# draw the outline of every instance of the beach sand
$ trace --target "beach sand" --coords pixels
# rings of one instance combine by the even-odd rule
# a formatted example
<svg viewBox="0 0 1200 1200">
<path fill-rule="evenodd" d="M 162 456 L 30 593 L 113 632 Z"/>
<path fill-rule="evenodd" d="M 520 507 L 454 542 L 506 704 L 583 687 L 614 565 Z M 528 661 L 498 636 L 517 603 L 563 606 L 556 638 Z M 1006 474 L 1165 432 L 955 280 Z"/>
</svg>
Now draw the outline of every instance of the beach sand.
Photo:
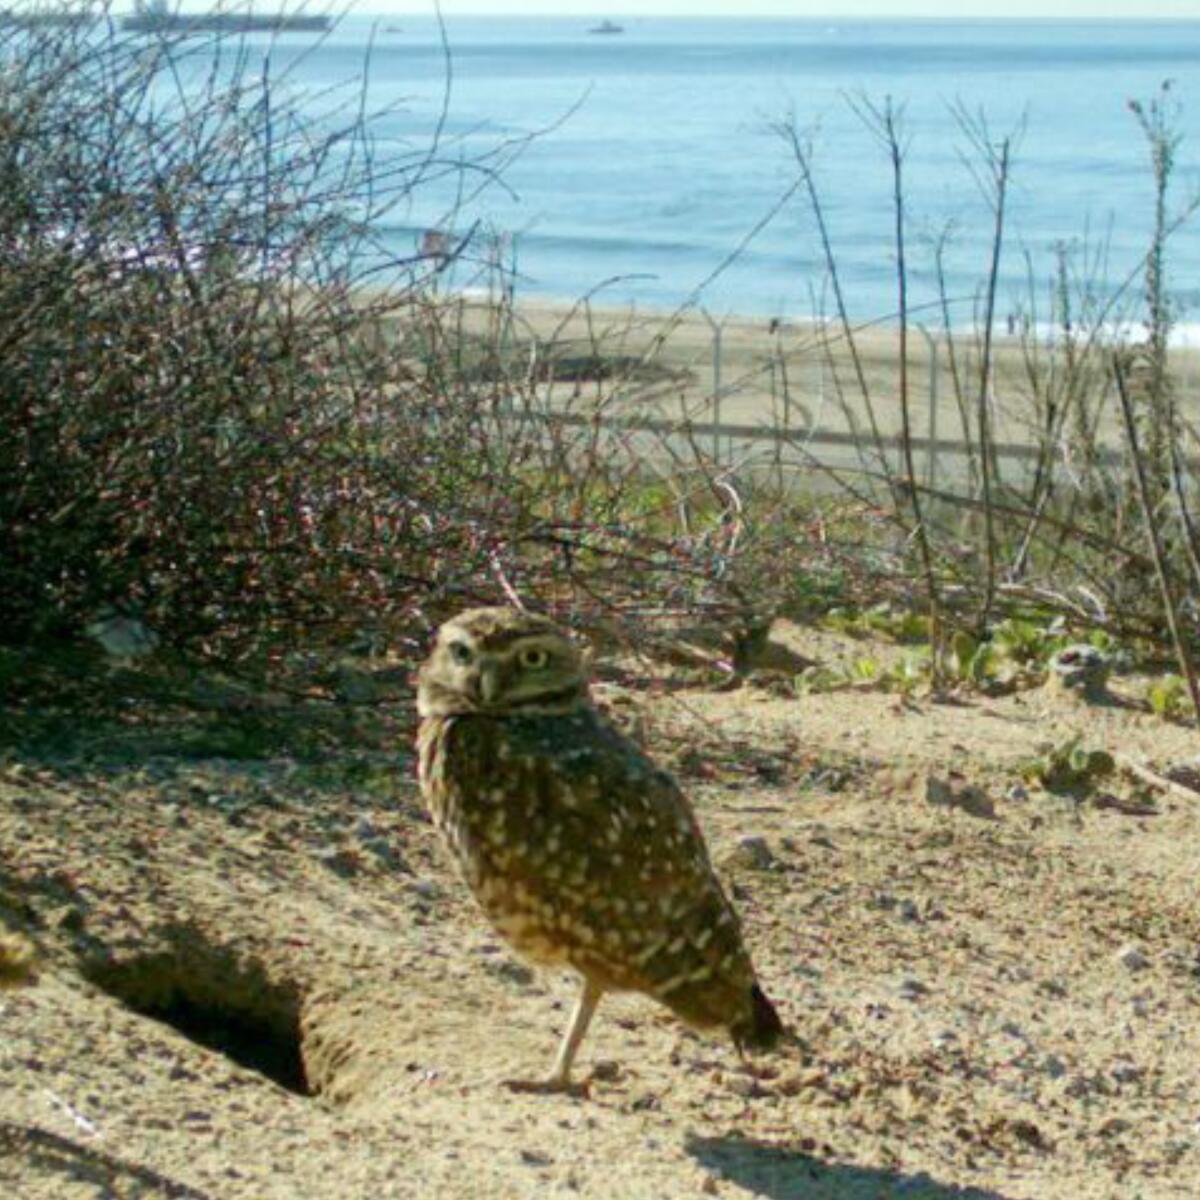
<svg viewBox="0 0 1200 1200">
<path fill-rule="evenodd" d="M 1093 707 L 1037 691 L 944 704 L 871 690 L 783 697 L 761 687 L 656 694 L 607 684 L 604 695 L 637 719 L 655 756 L 681 776 L 741 914 L 764 986 L 797 1036 L 775 1055 L 744 1064 L 723 1037 L 690 1035 L 664 1009 L 638 996 L 606 997 L 580 1054 L 579 1079 L 592 1080 L 590 1098 L 513 1094 L 502 1081 L 547 1069 L 578 985 L 569 977 L 516 962 L 477 911 L 421 808 L 412 779 L 410 707 L 398 703 L 386 753 L 364 758 L 234 760 L 195 752 L 124 758 L 140 741 L 138 708 L 108 734 L 109 761 L 60 763 L 10 750 L 0 768 L 0 911 L 37 946 L 37 983 L 0 994 L 0 1193 L 22 1200 L 122 1197 L 244 1200 L 662 1200 L 667 1197 L 794 1200 L 1188 1200 L 1200 1194 L 1200 1021 L 1195 859 L 1200 813 L 1192 792 L 1141 794 L 1135 780 L 1114 777 L 1088 801 L 1044 792 L 1022 775 L 1039 744 L 1076 738 L 1167 772 L 1195 757 L 1195 731 L 1139 711 L 1143 682 L 1120 678 L 1121 703 Z M 776 634 L 791 651 L 830 668 L 887 648 L 818 629 L 780 624 Z M 317 1095 L 272 1080 L 289 1055 Z M 766 845 L 766 861 L 745 856 L 746 838 Z"/>
<path fill-rule="evenodd" d="M 783 463 L 795 474 L 816 481 L 815 464 L 859 474 L 877 465 L 859 454 L 879 432 L 892 470 L 908 474 L 899 447 L 906 395 L 916 477 L 928 486 L 959 481 L 966 470 L 964 411 L 972 440 L 977 439 L 981 346 L 977 334 L 955 332 L 952 351 L 944 331 L 926 326 L 908 330 L 907 379 L 902 381 L 900 333 L 893 325 L 855 327 L 849 339 L 840 326 L 728 316 L 716 320 L 694 311 L 679 314 L 534 301 L 519 303 L 507 327 L 510 346 L 537 343 L 542 354 L 571 364 L 593 359 L 610 363 L 613 373 L 600 383 L 583 371 L 549 389 L 551 403 L 578 413 L 655 420 L 671 427 L 690 422 L 699 448 L 725 465 L 749 470 Z M 1014 483 L 1033 469 L 1045 410 L 1034 397 L 1063 386 L 1068 367 L 1063 348 L 1010 335 L 993 339 L 988 414 L 1003 473 Z M 1124 453 L 1124 438 L 1106 353 L 1098 352 L 1086 369 L 1084 395 L 1100 400 L 1099 443 L 1111 461 Z M 1177 392 L 1185 412 L 1200 407 L 1200 352 L 1193 348 L 1171 352 Z M 459 302 L 464 328 L 482 337 L 496 332 L 505 316 L 483 302 Z M 1073 428 L 1069 424 L 1059 442 L 1063 456 L 1071 456 Z"/>
</svg>

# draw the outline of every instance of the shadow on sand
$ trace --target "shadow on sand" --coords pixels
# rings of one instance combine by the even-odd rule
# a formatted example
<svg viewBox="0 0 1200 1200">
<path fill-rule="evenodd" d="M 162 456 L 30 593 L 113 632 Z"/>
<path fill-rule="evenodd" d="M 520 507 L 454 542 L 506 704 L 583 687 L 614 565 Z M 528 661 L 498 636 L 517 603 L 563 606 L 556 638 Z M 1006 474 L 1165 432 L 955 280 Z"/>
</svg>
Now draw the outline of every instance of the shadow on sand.
<svg viewBox="0 0 1200 1200">
<path fill-rule="evenodd" d="M 992 1190 L 941 1183 L 924 1173 L 910 1175 L 884 1169 L 829 1162 L 802 1150 L 740 1137 L 691 1137 L 685 1146 L 689 1154 L 717 1177 L 734 1183 L 753 1195 L 774 1200 L 964 1200 L 1007 1200 L 1002 1194 Z"/>
<path fill-rule="evenodd" d="M 19 1170 L 18 1179 L 25 1184 L 59 1178 L 65 1190 L 69 1183 L 85 1186 L 97 1196 L 135 1200 L 211 1200 L 208 1194 L 162 1175 L 150 1168 L 123 1160 L 97 1147 L 84 1144 L 40 1128 L 0 1120 L 0 1158 L 13 1158 L 11 1165 Z"/>
</svg>

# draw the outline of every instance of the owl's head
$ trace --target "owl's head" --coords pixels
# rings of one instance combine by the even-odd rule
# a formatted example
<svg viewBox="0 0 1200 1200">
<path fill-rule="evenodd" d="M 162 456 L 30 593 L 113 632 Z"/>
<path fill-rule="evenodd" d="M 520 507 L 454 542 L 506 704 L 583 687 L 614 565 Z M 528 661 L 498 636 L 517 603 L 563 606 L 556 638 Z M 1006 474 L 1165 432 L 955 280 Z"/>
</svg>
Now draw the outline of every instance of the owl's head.
<svg viewBox="0 0 1200 1200">
<path fill-rule="evenodd" d="M 504 608 L 482 608 L 465 611 L 442 625 L 433 650 L 418 676 L 418 712 L 421 717 L 446 716 L 469 713 L 569 712 L 587 699 L 587 682 L 582 656 L 566 635 L 548 618 Z"/>
</svg>

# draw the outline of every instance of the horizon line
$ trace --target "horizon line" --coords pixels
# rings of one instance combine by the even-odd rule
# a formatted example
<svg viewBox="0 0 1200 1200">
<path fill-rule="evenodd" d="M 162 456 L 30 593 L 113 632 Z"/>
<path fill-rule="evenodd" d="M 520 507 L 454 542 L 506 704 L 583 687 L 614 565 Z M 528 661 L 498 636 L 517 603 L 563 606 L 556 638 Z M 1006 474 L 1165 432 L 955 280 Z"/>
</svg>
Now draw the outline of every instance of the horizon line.
<svg viewBox="0 0 1200 1200">
<path fill-rule="evenodd" d="M 1140 14 L 1066 15 L 1003 15 L 958 16 L 925 14 L 863 13 L 852 14 L 818 13 L 797 15 L 787 14 L 721 12 L 701 14 L 683 14 L 676 11 L 646 11 L 637 13 L 610 13 L 607 19 L 631 23 L 649 20 L 720 21 L 830 22 L 844 24 L 875 22 L 961 24 L 1019 24 L 1042 23 L 1082 24 L 1164 23 L 1200 25 L 1200 16 L 1172 15 L 1145 16 Z M 502 12 L 475 10 L 460 10 L 453 13 L 442 12 L 442 18 L 465 17 L 496 19 L 523 18 L 556 21 L 606 19 L 603 12 L 560 13 L 552 14 L 534 10 L 513 10 Z M 374 8 L 357 4 L 342 16 L 380 16 L 437 19 L 432 9 L 421 11 L 398 11 L 393 8 Z M 297 6 L 310 10 L 320 6 L 307 3 Z"/>
</svg>

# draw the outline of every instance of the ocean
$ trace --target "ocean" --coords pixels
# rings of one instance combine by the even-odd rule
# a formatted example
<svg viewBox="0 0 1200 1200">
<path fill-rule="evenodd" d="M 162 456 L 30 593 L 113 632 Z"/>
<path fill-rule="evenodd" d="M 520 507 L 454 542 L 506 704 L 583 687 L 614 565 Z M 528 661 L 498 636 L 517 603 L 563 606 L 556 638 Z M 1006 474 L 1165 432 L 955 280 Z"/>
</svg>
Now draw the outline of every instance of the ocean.
<svg viewBox="0 0 1200 1200">
<path fill-rule="evenodd" d="M 590 34 L 587 19 L 446 18 L 444 46 L 434 17 L 371 18 L 352 14 L 315 48 L 310 37 L 280 38 L 271 53 L 300 94 L 355 85 L 371 43 L 368 101 L 381 157 L 422 155 L 442 117 L 438 161 L 504 167 L 495 178 L 483 171 L 428 180 L 376 230 L 388 254 L 411 256 L 426 230 L 479 231 L 446 286 L 486 288 L 489 239 L 514 269 L 517 295 L 669 309 L 690 303 L 711 313 L 805 318 L 831 309 L 829 281 L 811 205 L 795 187 L 797 166 L 778 126 L 790 119 L 807 142 L 847 305 L 856 321 L 887 320 L 897 312 L 891 169 L 885 149 L 859 114 L 890 101 L 902 114 L 910 302 L 916 320 L 938 322 L 934 246 L 941 240 L 953 322 L 968 326 L 978 309 L 991 251 L 992 213 L 979 180 L 986 170 L 954 111 L 985 123 L 990 142 L 1013 138 L 1010 194 L 997 307 L 998 319 L 1046 320 L 1059 247 L 1068 246 L 1077 286 L 1120 297 L 1111 313 L 1137 317 L 1137 285 L 1128 285 L 1147 247 L 1154 209 L 1149 149 L 1127 103 L 1156 97 L 1165 80 L 1179 141 L 1171 211 L 1200 194 L 1200 22 L 916 21 L 625 19 L 619 34 Z M 1171 235 L 1167 279 L 1183 334 L 1200 324 L 1200 216 Z"/>
</svg>

